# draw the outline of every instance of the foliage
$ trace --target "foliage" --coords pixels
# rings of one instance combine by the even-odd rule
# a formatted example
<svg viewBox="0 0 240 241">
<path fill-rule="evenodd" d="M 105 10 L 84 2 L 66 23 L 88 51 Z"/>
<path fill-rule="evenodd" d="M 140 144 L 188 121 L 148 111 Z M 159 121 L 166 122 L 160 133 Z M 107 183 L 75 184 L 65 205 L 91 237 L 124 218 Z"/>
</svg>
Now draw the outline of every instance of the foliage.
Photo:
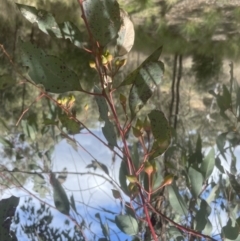
<svg viewBox="0 0 240 241">
<path fill-rule="evenodd" d="M 215 240 L 216 234 L 223 239 L 236 240 L 239 235 L 239 210 L 238 206 L 240 185 L 236 173 L 236 159 L 234 149 L 240 142 L 240 136 L 237 125 L 240 119 L 240 86 L 233 76 L 233 64 L 230 73 L 230 83 L 210 91 L 228 128 L 217 136 L 216 145 L 207 150 L 204 145 L 200 134 L 194 135 L 180 136 L 177 128 L 173 128 L 167 119 L 164 112 L 155 105 L 149 103 L 160 84 L 164 73 L 164 63 L 159 60 L 163 47 L 159 47 L 143 61 L 141 65 L 126 76 L 118 83 L 115 79 L 126 63 L 134 41 L 135 32 L 130 17 L 119 5 L 116 0 L 93 1 L 89 0 L 78 0 L 88 39 L 83 38 L 79 29 L 71 22 L 58 23 L 53 14 L 44 10 L 21 4 L 16 5 L 26 19 L 32 23 L 36 23 L 41 31 L 54 41 L 70 41 L 70 45 L 85 51 L 86 61 L 96 74 L 95 84 L 90 90 L 85 88 L 82 77 L 60 58 L 47 53 L 36 44 L 19 39 L 18 46 L 22 65 L 28 67 L 28 72 L 24 74 L 2 45 L 0 45 L 2 52 L 23 84 L 34 87 L 37 96 L 27 109 L 22 111 L 19 121 L 22 126 L 22 132 L 13 132 L 11 138 L 9 125 L 2 121 L 9 134 L 0 138 L 3 156 L 13 161 L 1 162 L 1 185 L 5 188 L 18 187 L 32 197 L 25 199 L 25 203 L 19 206 L 19 210 L 15 211 L 16 200 L 12 196 L 7 203 L 1 200 L 2 210 L 11 209 L 15 212 L 11 229 L 17 237 L 23 232 L 29 239 L 50 240 L 54 239 L 83 240 L 91 239 L 112 240 L 113 233 L 120 239 L 123 232 L 134 240 L 196 240 L 200 238 L 206 240 Z M 70 174 L 87 175 L 91 178 L 100 177 L 111 186 L 112 195 L 119 207 L 114 210 L 101 208 L 101 213 L 95 213 L 95 219 L 102 234 L 96 233 L 91 227 L 91 223 L 86 223 L 80 208 L 76 203 L 73 194 L 71 198 L 63 185 Z M 61 172 L 54 172 L 52 166 L 51 145 L 44 151 L 39 148 L 37 138 L 39 134 L 51 136 L 52 146 L 60 140 L 65 140 L 75 148 L 82 148 L 92 159 L 91 164 L 87 164 L 88 172 L 68 173 L 66 166 Z M 77 140 L 75 136 L 88 133 L 102 143 L 113 156 L 113 162 L 120 163 L 117 180 L 104 163 L 93 156 L 98 155 L 85 150 Z M 103 139 L 96 135 L 87 121 L 81 120 L 77 114 L 78 101 L 75 96 L 78 92 L 96 101 L 95 109 L 99 112 L 99 120 L 102 124 Z M 215 202 L 229 215 L 226 225 L 222 225 L 219 233 L 213 233 L 213 222 L 210 218 Z M 48 109 L 42 111 L 43 121 L 41 129 L 36 115 L 29 112 L 29 108 L 40 101 L 47 103 Z M 0 79 L 1 91 L 15 84 L 10 75 L 3 75 Z M 52 227 L 53 216 L 64 215 L 66 228 Z M 231 153 L 231 170 L 226 171 L 220 158 L 226 159 L 227 151 Z M 32 193 L 24 186 L 30 179 L 34 184 Z M 217 181 L 212 177 L 215 166 L 219 177 Z M 40 208 L 36 208 L 31 198 L 40 202 Z M 4 230 L 1 234 L 10 238 L 10 234 Z M 13 214 L 2 213 L 3 217 L 12 217 Z M 26 220 L 32 221 L 22 224 L 22 214 Z M 51 196 L 51 202 L 47 202 L 46 193 Z M 91 172 L 90 167 L 101 172 Z M 9 222 L 7 227 L 10 231 Z"/>
</svg>

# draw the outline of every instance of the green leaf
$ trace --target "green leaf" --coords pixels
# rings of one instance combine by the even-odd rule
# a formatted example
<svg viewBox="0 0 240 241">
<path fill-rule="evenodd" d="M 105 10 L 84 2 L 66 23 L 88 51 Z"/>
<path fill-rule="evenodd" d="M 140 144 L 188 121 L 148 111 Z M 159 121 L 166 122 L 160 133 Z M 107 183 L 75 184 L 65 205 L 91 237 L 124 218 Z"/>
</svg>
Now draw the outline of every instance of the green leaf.
<svg viewBox="0 0 240 241">
<path fill-rule="evenodd" d="M 227 238 L 223 241 L 240 241 L 240 236 L 239 234 L 237 238 L 233 240 L 234 239 L 227 239 Z"/>
<path fill-rule="evenodd" d="M 207 155 L 203 160 L 202 164 L 200 169 L 205 179 L 208 179 L 212 172 L 215 165 L 215 153 L 214 148 L 212 148 Z"/>
<path fill-rule="evenodd" d="M 133 80 L 133 84 L 129 95 L 129 105 L 131 112 L 133 116 L 144 106 L 152 95 L 155 87 L 160 84 L 163 74 L 164 65 L 161 61 L 157 61 L 155 62 L 148 62 L 141 66 L 141 67 Z"/>
<path fill-rule="evenodd" d="M 30 67 L 29 73 L 28 73 L 32 80 L 37 84 L 43 85 L 46 91 L 56 93 L 64 93 L 68 91 L 81 91 L 82 89 L 81 85 L 80 85 L 78 77 L 75 72 L 74 72 L 67 67 L 65 63 L 61 61 L 58 57 L 54 56 L 46 55 L 44 51 L 38 47 L 35 46 L 28 42 L 25 43 L 21 41 L 20 43 L 21 53 L 21 58 L 24 65 Z"/>
<path fill-rule="evenodd" d="M 212 231 L 213 227 L 212 224 L 208 218 L 207 221 L 207 222 L 203 231 L 201 232 L 206 235 L 211 236 Z"/>
<path fill-rule="evenodd" d="M 135 141 L 130 149 L 131 153 L 131 157 L 134 165 L 137 170 L 139 167 L 140 162 L 140 158 L 137 146 L 137 144 Z"/>
<path fill-rule="evenodd" d="M 137 75 L 138 75 L 140 70 L 145 64 L 149 64 L 151 62 L 158 62 L 159 57 L 160 57 L 162 50 L 162 46 L 161 46 L 152 53 L 140 66 L 128 75 L 120 85 L 121 86 L 123 86 L 133 84 L 136 79 Z M 162 68 L 161 69 L 162 72 L 164 72 L 164 67 L 163 63 L 162 62 L 159 61 L 159 63 L 162 63 L 162 64 L 160 64 Z"/>
<path fill-rule="evenodd" d="M 12 222 L 11 221 L 13 217 L 14 219 L 14 215 L 20 199 L 14 196 L 10 196 L 12 197 L 6 199 L 2 199 L 0 202 L 0 240 L 5 241 L 16 241 L 18 240 L 15 235 L 12 231 L 10 236 L 10 227 Z"/>
<path fill-rule="evenodd" d="M 164 113 L 158 110 L 152 110 L 148 115 L 148 116 L 150 120 L 152 133 L 155 139 L 150 153 L 154 153 L 150 155 L 150 159 L 152 159 L 164 153 L 170 144 L 171 140 L 171 129 L 169 125 L 168 121 L 165 116 Z"/>
<path fill-rule="evenodd" d="M 103 171 L 108 175 L 109 175 L 109 173 L 108 169 L 106 165 L 96 160 L 92 160 L 92 163 L 86 166 L 86 168 L 93 168 L 94 170 L 99 169 Z"/>
<path fill-rule="evenodd" d="M 124 205 L 126 213 L 127 214 L 135 218 L 136 216 L 134 208 L 131 208 L 131 204 L 129 202 L 125 202 L 125 205 Z"/>
<path fill-rule="evenodd" d="M 95 96 L 95 99 L 97 103 L 100 115 L 100 117 L 103 121 L 107 121 L 109 120 L 108 115 L 109 110 L 108 107 L 106 100 L 103 96 Z M 101 93 L 100 89 L 96 86 L 94 86 L 94 93 L 100 94 Z"/>
<path fill-rule="evenodd" d="M 225 112 L 227 109 L 231 108 L 232 103 L 231 99 L 231 95 L 229 91 L 226 86 L 227 85 L 223 85 L 223 94 L 221 95 L 217 95 L 217 103 L 219 107 L 221 112 Z"/>
<path fill-rule="evenodd" d="M 187 215 L 188 211 L 187 205 L 182 197 L 179 193 L 178 189 L 175 182 L 173 181 L 174 182 L 170 185 L 166 187 L 168 191 L 169 195 L 169 200 L 172 207 L 174 211 L 180 214 L 181 215 Z"/>
<path fill-rule="evenodd" d="M 7 74 L 0 76 L 0 90 L 3 90 L 14 85 L 15 85 L 16 82 L 15 79 L 13 79 L 11 75 Z"/>
<path fill-rule="evenodd" d="M 219 184 L 216 185 L 212 188 L 210 193 L 206 200 L 209 205 L 211 204 L 211 202 L 217 199 L 220 191 L 219 188 Z"/>
<path fill-rule="evenodd" d="M 215 160 L 215 165 L 221 173 L 224 173 L 224 169 L 221 163 L 221 159 L 218 157 L 216 157 Z"/>
<path fill-rule="evenodd" d="M 163 112 L 158 110 L 152 110 L 148 115 L 151 125 L 152 133 L 155 139 L 159 141 L 160 142 L 165 142 L 165 141 L 169 142 L 171 138 L 171 131 L 168 120 L 166 118 Z"/>
<path fill-rule="evenodd" d="M 182 234 L 180 230 L 174 226 L 170 226 L 168 229 L 169 236 L 173 238 L 176 238 L 180 236 L 182 237 Z"/>
<path fill-rule="evenodd" d="M 20 11 L 25 18 L 32 23 L 37 23 L 40 30 L 47 34 L 52 33 L 56 35 L 61 35 L 61 32 L 55 19 L 52 15 L 52 14 L 44 10 L 38 10 L 34 7 L 26 5 L 16 3 Z"/>
<path fill-rule="evenodd" d="M 196 225 L 195 229 L 200 232 L 204 229 L 208 221 L 208 217 L 211 213 L 211 208 L 208 204 L 203 198 L 201 201 L 200 208 L 197 212 L 196 214 L 195 221 L 196 221 Z"/>
<path fill-rule="evenodd" d="M 159 188 L 162 183 L 164 179 L 163 172 L 163 167 L 159 161 L 155 161 L 156 171 L 153 175 L 153 179 L 152 180 L 153 186 L 152 188 L 153 192 L 158 188 Z"/>
<path fill-rule="evenodd" d="M 53 195 L 55 206 L 59 212 L 60 212 L 66 215 L 69 215 L 70 207 L 70 203 L 67 196 L 65 191 L 60 183 L 53 173 L 51 173 L 50 176 L 51 184 L 53 188 Z"/>
<path fill-rule="evenodd" d="M 108 106 L 106 100 L 103 96 L 96 96 L 95 98 L 97 103 L 100 115 L 100 117 L 105 123 L 104 127 L 102 127 L 102 131 L 111 148 L 115 146 L 117 146 L 117 137 L 113 123 L 110 120 L 109 122 L 108 113 L 109 111 Z M 100 89 L 96 86 L 94 88 L 94 93 L 101 93 Z"/>
<path fill-rule="evenodd" d="M 83 38 L 82 35 L 83 35 L 80 31 L 72 22 L 67 21 L 62 23 L 61 23 L 58 25 L 60 29 L 60 35 L 56 35 L 57 38 L 69 39 L 74 45 L 78 47 L 82 47 Z"/>
<path fill-rule="evenodd" d="M 81 4 L 83 4 L 83 8 L 85 16 L 86 17 L 88 26 L 95 40 L 99 42 L 101 46 L 104 46 L 117 36 L 117 34 L 120 28 L 121 22 L 120 15 L 120 11 L 118 2 L 114 0 L 104 0 L 98 1 L 86 0 Z"/>
<path fill-rule="evenodd" d="M 239 233 L 239 228 L 236 222 L 234 228 L 232 225 L 232 221 L 230 217 L 227 223 L 227 225 L 222 228 L 222 234 L 223 234 L 225 238 L 232 240 L 236 239 L 238 237 Z"/>
<path fill-rule="evenodd" d="M 117 146 L 117 137 L 113 123 L 109 121 L 106 121 L 104 127 L 102 127 L 102 131 L 105 137 L 108 142 L 109 145 L 112 149 L 115 146 Z"/>
<path fill-rule="evenodd" d="M 115 221 L 118 228 L 123 232 L 129 235 L 134 235 L 138 234 L 138 224 L 136 219 L 130 215 L 119 215 L 115 217 Z"/>
<path fill-rule="evenodd" d="M 221 134 L 217 136 L 216 141 L 217 146 L 221 154 L 224 158 L 226 160 L 225 152 L 224 147 L 226 143 L 226 138 L 227 132 L 223 133 L 221 133 Z"/>
<path fill-rule="evenodd" d="M 203 181 L 203 177 L 201 173 L 195 169 L 191 167 L 190 167 L 188 171 L 188 173 L 191 183 L 191 190 L 195 198 L 197 198 L 199 194 L 202 189 Z"/>
<path fill-rule="evenodd" d="M 134 27 L 132 22 L 127 12 L 122 9 L 120 9 L 121 25 L 118 35 L 116 47 L 116 56 L 122 56 L 126 54 L 131 50 L 134 43 L 135 35 Z"/>
<path fill-rule="evenodd" d="M 73 210 L 77 213 L 79 213 L 77 211 L 75 202 L 74 197 L 72 194 L 70 197 L 70 204 Z"/>
<path fill-rule="evenodd" d="M 68 133 L 72 135 L 80 133 L 81 128 L 79 123 L 78 123 L 74 120 L 69 118 L 66 113 L 64 113 L 59 115 L 59 120 L 61 121 L 62 125 L 62 127 L 65 127 L 67 129 Z"/>
<path fill-rule="evenodd" d="M 70 39 L 70 41 L 74 44 L 79 47 L 81 44 L 82 39 L 82 35 L 78 28 L 71 22 L 64 22 L 60 24 L 57 23 L 53 15 L 50 13 L 44 10 L 39 10 L 34 7 L 26 5 L 16 3 L 20 11 L 25 18 L 32 23 L 37 23 L 40 30 L 47 34 L 53 35 L 58 38 Z"/>
<path fill-rule="evenodd" d="M 129 190 L 127 184 L 126 180 L 127 181 L 126 177 L 128 174 L 127 164 L 125 160 L 124 159 L 121 163 L 119 171 L 119 181 L 121 189 L 128 197 L 130 195 Z"/>
</svg>

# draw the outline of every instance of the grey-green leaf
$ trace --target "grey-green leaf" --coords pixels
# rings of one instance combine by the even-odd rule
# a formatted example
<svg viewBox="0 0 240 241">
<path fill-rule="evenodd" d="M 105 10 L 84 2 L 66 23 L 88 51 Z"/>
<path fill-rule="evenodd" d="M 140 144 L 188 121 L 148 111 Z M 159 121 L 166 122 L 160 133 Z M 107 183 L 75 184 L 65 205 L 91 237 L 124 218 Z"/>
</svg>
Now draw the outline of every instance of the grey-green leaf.
<svg viewBox="0 0 240 241">
<path fill-rule="evenodd" d="M 210 193 L 206 200 L 209 205 L 211 204 L 211 202 L 217 199 L 220 191 L 219 186 L 219 184 L 216 185 L 212 188 Z"/>
<path fill-rule="evenodd" d="M 226 143 L 226 138 L 227 132 L 223 133 L 221 133 L 221 134 L 217 136 L 216 141 L 217 146 L 221 154 L 224 158 L 226 160 L 225 152 L 224 147 Z"/>
<path fill-rule="evenodd" d="M 107 121 L 109 120 L 108 115 L 108 106 L 106 100 L 103 96 L 95 96 L 95 99 L 97 103 L 100 115 L 100 117 L 103 121 Z M 100 94 L 101 93 L 100 89 L 96 86 L 94 86 L 94 93 Z"/>
<path fill-rule="evenodd" d="M 51 184 L 53 188 L 53 195 L 55 206 L 57 209 L 57 210 L 66 215 L 69 215 L 70 207 L 70 203 L 67 196 L 65 191 L 60 183 L 53 173 L 50 174 L 51 180 Z"/>
<path fill-rule="evenodd" d="M 57 23 L 53 15 L 50 13 L 44 10 L 39 10 L 34 7 L 26 5 L 16 3 L 20 11 L 25 18 L 32 23 L 37 23 L 40 30 L 47 34 L 53 35 L 58 38 L 61 38 L 68 39 L 74 44 L 79 47 L 81 45 L 82 39 L 82 35 L 78 28 L 71 22 L 64 22 L 60 24 Z"/>
<path fill-rule="evenodd" d="M 127 164 L 125 160 L 122 160 L 119 171 L 119 181 L 121 189 L 128 197 L 130 195 L 127 184 L 126 176 L 129 174 L 127 168 Z"/>
<path fill-rule="evenodd" d="M 224 113 L 227 109 L 231 108 L 232 101 L 231 99 L 231 95 L 229 91 L 225 85 L 223 85 L 223 94 L 221 95 L 217 95 L 216 100 L 217 98 L 217 103 L 219 107 L 221 112 Z"/>
<path fill-rule="evenodd" d="M 138 73 L 133 81 L 133 85 L 130 92 L 129 97 L 129 106 L 132 113 L 133 114 L 134 114 L 142 108 L 147 102 L 152 95 L 155 88 L 156 87 L 161 83 L 161 81 L 163 74 L 163 63 L 160 61 L 154 61 L 156 62 L 151 61 L 146 63 L 142 65 L 138 72 Z"/>
<path fill-rule="evenodd" d="M 239 232 L 239 228 L 236 222 L 234 228 L 232 225 L 232 221 L 230 217 L 227 223 L 227 225 L 222 228 L 222 232 L 224 236 L 226 239 L 235 240 L 238 236 Z"/>
<path fill-rule="evenodd" d="M 215 165 L 215 153 L 214 148 L 212 148 L 207 155 L 203 160 L 202 165 L 201 163 L 201 167 L 200 169 L 205 179 L 208 179 L 212 172 Z"/>
<path fill-rule="evenodd" d="M 182 234 L 180 230 L 174 226 L 170 226 L 168 230 L 168 232 L 170 236 L 170 237 L 175 238 L 180 237 L 178 236 L 182 236 Z"/>
<path fill-rule="evenodd" d="M 203 181 L 203 177 L 201 173 L 195 169 L 191 167 L 190 166 L 188 173 L 189 179 L 190 177 L 191 185 L 191 190 L 195 198 L 197 198 L 202 188 Z"/>
<path fill-rule="evenodd" d="M 121 86 L 123 86 L 133 84 L 137 77 L 141 68 L 145 65 L 148 66 L 149 63 L 152 62 L 158 62 L 161 69 L 162 73 L 164 72 L 164 64 L 160 61 L 158 61 L 159 58 L 161 54 L 162 50 L 162 46 L 161 46 L 152 53 L 140 66 L 128 75 L 120 85 Z"/>
<path fill-rule="evenodd" d="M 117 36 L 117 34 L 120 28 L 121 22 L 120 15 L 120 11 L 118 2 L 114 0 L 103 0 L 99 1 L 85 0 L 83 3 L 84 14 L 85 14 L 89 28 L 95 40 L 99 42 L 101 46 L 104 46 Z"/>
<path fill-rule="evenodd" d="M 188 211 L 186 203 L 182 197 L 179 193 L 178 189 L 175 182 L 173 181 L 171 185 L 167 186 L 168 191 L 169 195 L 169 200 L 171 205 L 173 209 L 173 210 L 181 215 L 187 215 Z"/>
<path fill-rule="evenodd" d="M 204 199 L 201 200 L 200 209 L 197 211 L 195 219 L 196 221 L 196 226 L 195 228 L 196 230 L 201 232 L 205 227 L 208 221 L 208 217 L 211 213 L 211 208 L 208 204 Z"/>
<path fill-rule="evenodd" d="M 58 57 L 46 55 L 44 51 L 38 47 L 33 45 L 29 42 L 23 43 L 25 42 L 20 42 L 21 54 L 21 58 L 24 65 L 30 67 L 29 73 L 28 73 L 32 80 L 37 84 L 43 85 L 46 91 L 56 93 L 63 93 L 69 91 L 81 91 L 82 89 L 78 77 L 75 72 L 74 72 L 67 67 L 65 63 L 61 61 Z"/>
<path fill-rule="evenodd" d="M 77 211 L 75 202 L 74 197 L 72 194 L 70 197 L 70 204 L 73 209 L 77 214 L 78 212 Z"/>
<path fill-rule="evenodd" d="M 151 152 L 150 159 L 152 159 L 164 153 L 170 144 L 171 140 L 171 129 L 167 119 L 166 118 L 163 112 L 158 110 L 152 110 L 148 115 L 148 116 L 150 120 L 152 133 L 155 139 L 155 140 L 152 146 Z"/>
<path fill-rule="evenodd" d="M 148 115 L 148 116 L 150 120 L 152 133 L 155 139 L 162 142 L 167 141 L 169 141 L 171 137 L 171 132 L 169 123 L 163 112 L 158 110 L 152 110 Z"/>
<path fill-rule="evenodd" d="M 119 215 L 115 217 L 115 221 L 118 228 L 123 232 L 129 235 L 136 235 L 138 233 L 139 227 L 138 229 L 138 224 L 136 219 L 130 215 Z"/>
<path fill-rule="evenodd" d="M 0 202 L 0 240 L 5 241 L 3 240 L 12 241 L 16 241 L 18 240 L 15 235 L 13 232 L 13 235 L 10 235 L 10 231 L 11 221 L 8 221 L 15 217 L 14 216 L 15 212 L 19 202 L 19 198 L 15 197 L 16 196 L 11 196 L 11 197 L 6 199 L 2 199 Z"/>
<path fill-rule="evenodd" d="M 119 31 L 118 34 L 116 49 L 116 56 L 122 56 L 128 53 L 131 49 L 134 43 L 135 35 L 134 27 L 132 22 L 127 12 L 122 9 L 120 9 L 121 22 L 121 26 Z"/>
<path fill-rule="evenodd" d="M 117 137 L 113 123 L 109 121 L 106 121 L 104 127 L 103 126 L 102 131 L 105 137 L 108 142 L 108 143 L 110 146 L 111 147 L 117 146 Z"/>
<path fill-rule="evenodd" d="M 20 11 L 25 18 L 32 23 L 37 23 L 39 27 L 40 31 L 41 29 L 45 34 L 54 33 L 54 35 L 60 35 L 61 33 L 61 32 L 55 19 L 52 15 L 52 14 L 44 10 L 38 10 L 34 7 L 26 5 L 16 3 Z"/>
<path fill-rule="evenodd" d="M 81 127 L 80 129 L 80 124 L 75 121 L 76 120 L 71 119 L 67 116 L 68 115 L 64 113 L 59 115 L 59 120 L 61 121 L 62 125 L 62 127 L 65 127 L 67 129 L 68 133 L 72 135 L 80 133 Z"/>
</svg>

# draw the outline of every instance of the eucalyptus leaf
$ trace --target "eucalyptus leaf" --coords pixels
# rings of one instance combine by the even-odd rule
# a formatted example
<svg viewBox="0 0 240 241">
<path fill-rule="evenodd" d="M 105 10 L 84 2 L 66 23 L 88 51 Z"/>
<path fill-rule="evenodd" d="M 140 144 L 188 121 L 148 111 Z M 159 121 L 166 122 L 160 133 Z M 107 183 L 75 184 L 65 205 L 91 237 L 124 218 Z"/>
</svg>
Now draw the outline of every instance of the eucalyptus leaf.
<svg viewBox="0 0 240 241">
<path fill-rule="evenodd" d="M 138 224 L 136 219 L 130 215 L 119 215 L 115 217 L 115 221 L 118 228 L 123 232 L 129 235 L 135 235 L 137 234 L 139 229 Z"/>
<path fill-rule="evenodd" d="M 44 10 L 39 10 L 34 7 L 26 5 L 16 3 L 20 11 L 25 18 L 32 23 L 37 23 L 38 26 L 40 30 L 47 34 L 49 34 L 59 38 L 69 39 L 72 43 L 79 47 L 81 46 L 82 38 L 82 34 L 78 28 L 71 22 L 65 22 L 58 24 L 55 19 L 54 17 L 51 13 Z"/>
<path fill-rule="evenodd" d="M 161 46 L 152 53 L 140 66 L 128 75 L 127 76 L 121 84 L 120 86 L 130 85 L 133 84 L 136 79 L 138 74 L 139 74 L 140 69 L 146 64 L 147 67 L 150 62 L 159 62 L 160 68 L 161 66 L 161 71 L 164 72 L 164 66 L 162 62 L 158 61 L 162 51 L 162 46 Z"/>
<path fill-rule="evenodd" d="M 215 152 L 213 147 L 205 157 L 203 160 L 202 164 L 200 169 L 205 179 L 208 179 L 210 175 L 211 175 L 215 165 Z"/>
<path fill-rule="evenodd" d="M 217 199 L 220 191 L 219 188 L 219 184 L 216 185 L 212 188 L 210 193 L 206 200 L 209 205 L 212 204 L 210 203 Z"/>
<path fill-rule="evenodd" d="M 227 109 L 231 108 L 232 103 L 231 96 L 231 95 L 227 87 L 225 86 L 227 85 L 223 85 L 223 94 L 221 95 L 217 95 L 216 100 L 217 98 L 217 103 L 219 107 L 221 112 L 224 113 Z"/>
<path fill-rule="evenodd" d="M 234 227 L 232 224 L 232 221 L 230 217 L 226 225 L 226 227 L 225 225 L 222 229 L 222 233 L 226 239 L 234 240 L 238 237 L 239 233 L 239 228 L 237 224 L 235 223 Z"/>
<path fill-rule="evenodd" d="M 102 131 L 105 137 L 108 142 L 109 145 L 112 149 L 115 146 L 117 146 L 117 137 L 113 123 L 109 121 L 106 121 L 104 127 L 103 126 Z"/>
<path fill-rule="evenodd" d="M 81 129 L 80 124 L 76 122 L 76 121 L 72 119 L 65 113 L 59 115 L 59 120 L 61 121 L 62 125 L 62 127 L 65 127 L 67 129 L 68 133 L 72 135 L 77 134 L 79 134 Z"/>
<path fill-rule="evenodd" d="M 11 221 L 13 217 L 14 219 L 15 212 L 19 202 L 19 198 L 15 197 L 16 196 L 11 196 L 11 197 L 6 199 L 2 199 L 0 202 L 0 240 L 5 241 L 16 241 L 18 240 L 16 236 L 15 235 L 12 231 L 10 235 L 10 227 L 12 222 Z"/>
<path fill-rule="evenodd" d="M 160 155 L 166 151 L 170 144 L 171 140 L 171 129 L 168 121 L 165 116 L 163 112 L 158 110 L 152 110 L 148 115 L 148 116 L 150 120 L 152 133 L 155 139 L 155 140 L 152 146 L 151 152 L 150 159 L 152 159 Z"/>
<path fill-rule="evenodd" d="M 109 173 L 108 169 L 106 165 L 96 160 L 92 160 L 92 163 L 87 165 L 86 168 L 93 168 L 94 170 L 99 169 L 105 172 L 105 174 L 109 175 Z"/>
<path fill-rule="evenodd" d="M 212 232 L 213 228 L 213 226 L 209 219 L 207 219 L 207 222 L 203 231 L 201 232 L 204 234 L 210 236 Z"/>
<path fill-rule="evenodd" d="M 132 22 L 127 12 L 122 9 L 120 9 L 121 25 L 121 26 L 118 33 L 116 48 L 116 56 L 122 56 L 128 53 L 131 49 L 134 43 L 135 35 L 134 27 Z"/>
<path fill-rule="evenodd" d="M 204 229 L 208 221 L 208 217 L 211 213 L 211 208 L 208 204 L 203 198 L 201 201 L 200 208 L 197 212 L 196 214 L 195 221 L 196 221 L 196 225 L 195 229 L 200 232 Z"/>
<path fill-rule="evenodd" d="M 53 188 L 53 195 L 55 206 L 59 212 L 60 212 L 66 215 L 69 215 L 70 207 L 70 203 L 67 196 L 65 191 L 60 183 L 53 173 L 50 174 L 51 180 L 51 184 Z"/>
<path fill-rule="evenodd" d="M 221 133 L 221 134 L 217 136 L 216 141 L 217 146 L 221 154 L 224 158 L 226 160 L 225 152 L 224 148 L 226 143 L 226 138 L 227 132 L 223 133 Z"/>
<path fill-rule="evenodd" d="M 70 204 L 73 210 L 77 213 L 78 213 L 76 207 L 75 200 L 73 195 L 71 195 L 70 198 Z"/>
<path fill-rule="evenodd" d="M 128 174 L 127 164 L 125 160 L 124 159 L 121 163 L 119 171 L 119 181 L 121 189 L 128 197 L 130 194 L 127 184 L 127 178 L 126 178 Z"/>
<path fill-rule="evenodd" d="M 135 77 L 136 78 L 132 79 L 133 83 L 129 96 L 129 105 L 132 115 L 135 115 L 137 111 L 139 111 L 147 102 L 152 95 L 153 93 L 154 88 L 155 88 L 161 83 L 162 75 L 163 77 L 164 66 L 162 62 L 160 61 L 154 61 L 156 62 L 151 61 L 153 62 L 148 62 L 142 65 Z"/>
<path fill-rule="evenodd" d="M 202 189 L 203 180 L 203 176 L 202 176 L 201 172 L 200 172 L 195 169 L 191 167 L 190 167 L 188 171 L 188 175 L 190 179 L 191 183 L 191 190 L 195 198 L 197 198 L 199 194 Z"/>
<path fill-rule="evenodd" d="M 88 26 L 95 40 L 99 42 L 101 46 L 104 46 L 117 36 L 121 24 L 120 11 L 118 2 L 114 0 L 104 0 L 98 1 L 86 0 L 81 4 L 83 4 L 83 8 L 85 16 L 86 17 Z"/>
<path fill-rule="evenodd" d="M 100 115 L 100 117 L 103 121 L 107 121 L 109 120 L 108 115 L 109 110 L 108 107 L 106 100 L 103 96 L 95 96 L 95 99 L 97 103 Z M 100 94 L 101 93 L 100 89 L 96 86 L 94 86 L 94 93 Z"/>
<path fill-rule="evenodd" d="M 175 181 L 173 181 L 172 184 L 166 187 L 168 191 L 169 195 L 169 201 L 172 207 L 175 212 L 181 215 L 187 215 L 188 211 L 188 209 L 186 203 L 181 195 L 180 195 L 177 187 Z"/>
<path fill-rule="evenodd" d="M 32 80 L 37 84 L 43 85 L 46 91 L 56 93 L 64 93 L 70 91 L 81 91 L 82 88 L 79 82 L 79 79 L 75 72 L 69 69 L 65 63 L 57 57 L 48 55 L 41 49 L 39 47 L 35 46 L 29 42 L 24 42 L 20 41 L 21 54 L 21 58 L 24 65 L 30 67 L 29 73 L 28 73 Z"/>
<path fill-rule="evenodd" d="M 170 236 L 170 237 L 175 238 L 180 237 L 178 236 L 182 236 L 182 234 L 180 230 L 174 226 L 170 226 L 168 230 L 168 232 Z"/>
</svg>

